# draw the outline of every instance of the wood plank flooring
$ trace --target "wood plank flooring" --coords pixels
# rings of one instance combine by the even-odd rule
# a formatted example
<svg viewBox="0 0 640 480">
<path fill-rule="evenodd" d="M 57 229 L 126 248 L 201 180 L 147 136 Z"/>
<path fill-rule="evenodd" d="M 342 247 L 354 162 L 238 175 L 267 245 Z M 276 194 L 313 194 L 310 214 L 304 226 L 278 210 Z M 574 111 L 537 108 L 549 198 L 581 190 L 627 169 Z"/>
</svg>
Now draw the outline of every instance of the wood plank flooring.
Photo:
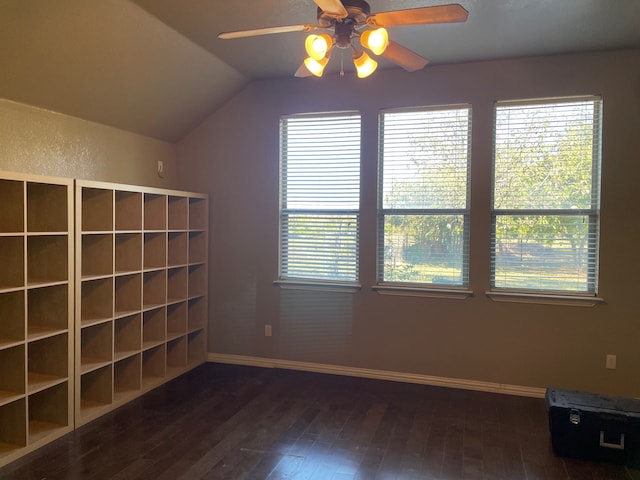
<svg viewBox="0 0 640 480">
<path fill-rule="evenodd" d="M 622 466 L 558 458 L 551 451 L 544 400 L 338 376 L 216 364 L 206 364 L 0 470 L 0 479 L 23 480 L 183 479 L 320 480 L 414 480 L 490 479 L 495 480 L 604 480 L 611 479 L 640 480 L 640 472 Z"/>
</svg>

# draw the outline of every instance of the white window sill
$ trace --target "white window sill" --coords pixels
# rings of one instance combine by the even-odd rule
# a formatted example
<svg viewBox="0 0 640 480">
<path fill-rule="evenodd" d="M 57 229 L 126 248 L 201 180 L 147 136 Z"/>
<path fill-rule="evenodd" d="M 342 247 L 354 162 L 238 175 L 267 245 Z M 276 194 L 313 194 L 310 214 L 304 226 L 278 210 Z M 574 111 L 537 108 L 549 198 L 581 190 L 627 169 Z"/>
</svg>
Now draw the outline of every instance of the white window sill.
<svg viewBox="0 0 640 480">
<path fill-rule="evenodd" d="M 323 291 L 347 293 L 355 293 L 362 289 L 360 284 L 344 282 L 324 282 L 309 280 L 310 281 L 296 280 L 277 280 L 272 283 L 284 289 L 308 290 L 315 291 Z"/>
<path fill-rule="evenodd" d="M 398 285 L 378 285 L 370 287 L 379 294 L 388 295 L 440 298 L 453 299 L 464 299 L 473 296 L 473 291 L 460 288 L 460 289 L 429 287 L 425 287 Z"/>
<path fill-rule="evenodd" d="M 510 291 L 487 291 L 486 295 L 495 302 L 520 303 L 554 305 L 570 306 L 591 307 L 599 304 L 604 303 L 604 299 L 593 295 L 572 295 L 550 294 Z"/>
</svg>

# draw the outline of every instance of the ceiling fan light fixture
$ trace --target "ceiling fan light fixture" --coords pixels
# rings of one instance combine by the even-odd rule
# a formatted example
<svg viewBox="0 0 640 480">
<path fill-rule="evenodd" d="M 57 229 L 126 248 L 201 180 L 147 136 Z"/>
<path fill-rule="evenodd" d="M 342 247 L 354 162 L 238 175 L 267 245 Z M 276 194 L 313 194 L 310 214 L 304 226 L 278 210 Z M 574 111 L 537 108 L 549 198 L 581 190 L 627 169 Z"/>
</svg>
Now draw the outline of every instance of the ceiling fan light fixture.
<svg viewBox="0 0 640 480">
<path fill-rule="evenodd" d="M 308 36 L 305 41 L 305 49 L 308 55 L 316 61 L 320 61 L 325 58 L 333 43 L 332 37 L 329 34 L 324 33 L 320 34 L 312 34 Z"/>
<path fill-rule="evenodd" d="M 377 68 L 378 63 L 370 57 L 363 51 L 355 51 L 353 57 L 353 61 L 359 78 L 365 78 L 372 74 Z"/>
<path fill-rule="evenodd" d="M 386 49 L 389 44 L 389 39 L 387 30 L 382 27 L 376 29 L 364 31 L 360 37 L 360 41 L 361 45 L 377 55 L 381 55 Z"/>
<path fill-rule="evenodd" d="M 329 57 L 325 56 L 323 59 L 317 60 L 311 57 L 307 57 L 304 61 L 304 64 L 309 71 L 314 75 L 318 77 L 322 77 L 324 69 L 329 61 Z"/>
<path fill-rule="evenodd" d="M 305 40 L 305 49 L 308 56 L 295 73 L 295 77 L 321 76 L 334 47 L 342 52 L 348 49 L 354 49 L 353 60 L 359 78 L 369 77 L 377 68 L 379 64 L 363 51 L 379 56 L 409 72 L 415 72 L 425 67 L 428 61 L 425 57 L 389 39 L 386 28 L 399 26 L 441 24 L 463 22 L 467 20 L 469 13 L 461 4 L 448 4 L 387 11 L 372 13 L 368 0 L 313 0 L 317 7 L 317 20 L 315 24 L 290 25 L 224 32 L 218 34 L 219 39 L 231 39 L 289 32 L 315 32 L 319 29 L 331 32 L 309 35 Z M 341 62 L 340 76 L 345 75 Z"/>
</svg>

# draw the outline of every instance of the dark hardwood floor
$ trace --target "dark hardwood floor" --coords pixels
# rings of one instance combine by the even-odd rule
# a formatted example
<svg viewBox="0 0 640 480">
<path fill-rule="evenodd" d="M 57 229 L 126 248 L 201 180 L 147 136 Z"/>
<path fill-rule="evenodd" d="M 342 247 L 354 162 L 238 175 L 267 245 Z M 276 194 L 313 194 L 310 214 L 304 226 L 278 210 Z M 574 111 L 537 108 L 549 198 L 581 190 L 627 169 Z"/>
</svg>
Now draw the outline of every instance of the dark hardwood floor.
<svg viewBox="0 0 640 480">
<path fill-rule="evenodd" d="M 233 479 L 353 480 L 358 479 L 528 479 L 574 479 L 579 480 L 640 479 L 640 472 L 622 466 L 558 458 L 551 451 L 544 400 L 311 373 L 213 364 L 206 364 L 0 470 L 0 478 L 16 480 L 101 479 Z"/>
</svg>

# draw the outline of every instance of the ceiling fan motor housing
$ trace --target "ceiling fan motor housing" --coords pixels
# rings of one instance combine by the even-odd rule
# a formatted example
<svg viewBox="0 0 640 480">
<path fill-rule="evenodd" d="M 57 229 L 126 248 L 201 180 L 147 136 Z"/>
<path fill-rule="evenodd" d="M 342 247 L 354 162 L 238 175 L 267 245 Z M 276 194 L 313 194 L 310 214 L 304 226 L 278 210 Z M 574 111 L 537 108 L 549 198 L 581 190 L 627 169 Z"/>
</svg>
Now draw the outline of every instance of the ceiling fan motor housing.
<svg viewBox="0 0 640 480">
<path fill-rule="evenodd" d="M 335 24 L 342 23 L 346 23 L 354 25 L 362 25 L 366 24 L 367 17 L 370 15 L 370 6 L 365 0 L 343 0 L 342 2 L 348 13 L 347 17 L 341 19 L 337 19 L 334 17 L 326 14 L 322 9 L 318 8 L 317 19 L 317 23 L 320 28 L 330 28 Z"/>
<path fill-rule="evenodd" d="M 335 45 L 339 48 L 346 49 L 351 47 L 351 41 L 355 27 L 361 25 L 365 25 L 370 12 L 370 6 L 365 0 L 343 0 L 342 2 L 348 14 L 346 18 L 338 19 L 325 13 L 322 9 L 318 8 L 317 24 L 321 28 L 335 28 Z"/>
</svg>

